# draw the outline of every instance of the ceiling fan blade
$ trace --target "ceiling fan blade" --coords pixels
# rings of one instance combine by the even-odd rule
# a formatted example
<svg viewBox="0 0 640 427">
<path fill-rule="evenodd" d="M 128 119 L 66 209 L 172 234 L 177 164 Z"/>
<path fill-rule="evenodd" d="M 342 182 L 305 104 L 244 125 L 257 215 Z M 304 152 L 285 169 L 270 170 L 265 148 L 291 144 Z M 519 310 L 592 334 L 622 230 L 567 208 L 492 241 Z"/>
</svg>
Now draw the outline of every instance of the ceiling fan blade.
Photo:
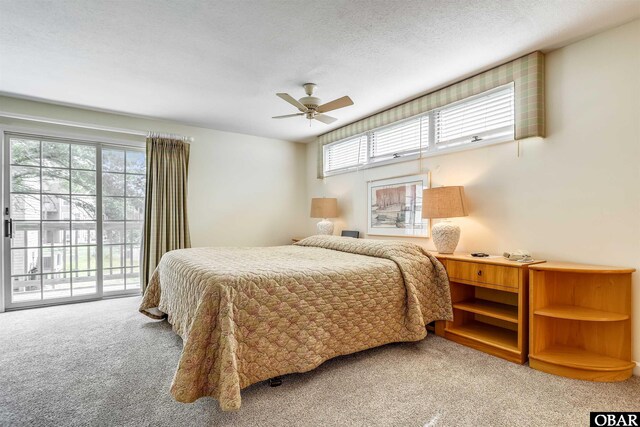
<svg viewBox="0 0 640 427">
<path fill-rule="evenodd" d="M 277 93 L 276 95 L 284 100 L 294 106 L 299 110 L 303 112 L 307 112 L 307 107 L 306 107 L 297 100 L 288 94 L 286 93 Z"/>
<path fill-rule="evenodd" d="M 277 119 L 287 118 L 292 117 L 301 116 L 305 114 L 306 113 L 295 113 L 297 114 L 293 114 L 277 116 L 272 117 L 272 118 Z"/>
<path fill-rule="evenodd" d="M 349 106 L 354 104 L 352 100 L 347 96 L 342 97 L 319 106 L 317 109 L 317 112 L 322 113 Z"/>
<path fill-rule="evenodd" d="M 314 119 L 318 120 L 326 124 L 330 124 L 336 121 L 338 119 L 324 114 L 316 114 L 314 117 Z"/>
</svg>

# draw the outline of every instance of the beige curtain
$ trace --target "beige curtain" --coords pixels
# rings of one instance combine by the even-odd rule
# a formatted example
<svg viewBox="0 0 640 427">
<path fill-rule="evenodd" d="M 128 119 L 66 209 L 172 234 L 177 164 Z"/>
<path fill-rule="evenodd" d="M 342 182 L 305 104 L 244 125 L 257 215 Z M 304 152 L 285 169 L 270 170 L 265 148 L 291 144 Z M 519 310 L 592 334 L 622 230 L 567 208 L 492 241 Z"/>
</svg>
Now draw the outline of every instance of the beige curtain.
<svg viewBox="0 0 640 427">
<path fill-rule="evenodd" d="M 181 140 L 156 137 L 148 137 L 146 147 L 147 176 L 146 183 L 146 191 L 144 237 L 142 263 L 142 283 L 144 291 L 153 272 L 164 253 L 176 249 L 191 247 L 187 214 L 187 189 L 189 154 L 190 148 L 189 144 Z"/>
</svg>

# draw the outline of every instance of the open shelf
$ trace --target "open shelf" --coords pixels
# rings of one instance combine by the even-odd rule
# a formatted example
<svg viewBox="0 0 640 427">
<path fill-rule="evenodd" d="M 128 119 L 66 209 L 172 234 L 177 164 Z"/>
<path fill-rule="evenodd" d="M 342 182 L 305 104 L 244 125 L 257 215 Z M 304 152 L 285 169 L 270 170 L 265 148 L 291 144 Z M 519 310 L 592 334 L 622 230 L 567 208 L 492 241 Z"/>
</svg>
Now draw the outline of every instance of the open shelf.
<svg viewBox="0 0 640 427">
<path fill-rule="evenodd" d="M 530 323 L 531 329 L 529 358 L 531 367 L 545 372 L 576 379 L 604 382 L 624 381 L 632 375 L 635 364 L 631 356 L 631 274 L 634 270 L 629 268 L 559 263 L 549 263 L 530 266 Z"/>
<path fill-rule="evenodd" d="M 626 314 L 617 313 L 577 306 L 569 305 L 552 305 L 534 310 L 535 315 L 564 319 L 587 321 L 592 321 L 611 322 L 627 320 L 631 317 Z"/>
<path fill-rule="evenodd" d="M 518 308 L 519 307 L 480 299 L 471 299 L 458 302 L 453 304 L 453 308 L 498 319 L 513 323 L 518 323 Z"/>
<path fill-rule="evenodd" d="M 446 332 L 477 341 L 495 346 L 509 351 L 518 352 L 518 331 L 506 329 L 480 322 L 474 321 L 459 325 L 447 325 Z"/>
<path fill-rule="evenodd" d="M 594 371 L 620 371 L 634 368 L 636 363 L 588 351 L 579 348 L 560 345 L 554 345 L 534 355 L 530 355 L 530 358 L 539 360 L 543 362 L 565 367 Z"/>
</svg>

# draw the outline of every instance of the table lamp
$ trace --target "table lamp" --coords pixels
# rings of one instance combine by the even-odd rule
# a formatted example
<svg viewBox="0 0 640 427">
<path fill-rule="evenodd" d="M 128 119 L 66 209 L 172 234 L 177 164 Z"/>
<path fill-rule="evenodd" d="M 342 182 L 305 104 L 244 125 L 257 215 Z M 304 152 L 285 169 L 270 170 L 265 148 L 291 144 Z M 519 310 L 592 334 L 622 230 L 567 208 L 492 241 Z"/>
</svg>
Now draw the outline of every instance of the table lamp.
<svg viewBox="0 0 640 427">
<path fill-rule="evenodd" d="M 337 217 L 337 198 L 312 198 L 310 218 L 323 218 L 317 225 L 318 234 L 325 235 L 332 235 L 334 230 L 334 224 L 326 218 L 333 218 Z"/>
<path fill-rule="evenodd" d="M 460 186 L 450 186 L 427 189 L 423 190 L 422 211 L 422 218 L 436 219 L 439 218 L 449 218 L 467 216 L 468 212 L 466 206 L 464 191 L 464 187 Z M 432 230 L 432 237 L 437 250 L 440 254 L 449 254 L 453 253 L 459 241 L 460 235 L 460 227 L 456 224 L 448 220 L 444 220 L 433 225 Z"/>
</svg>

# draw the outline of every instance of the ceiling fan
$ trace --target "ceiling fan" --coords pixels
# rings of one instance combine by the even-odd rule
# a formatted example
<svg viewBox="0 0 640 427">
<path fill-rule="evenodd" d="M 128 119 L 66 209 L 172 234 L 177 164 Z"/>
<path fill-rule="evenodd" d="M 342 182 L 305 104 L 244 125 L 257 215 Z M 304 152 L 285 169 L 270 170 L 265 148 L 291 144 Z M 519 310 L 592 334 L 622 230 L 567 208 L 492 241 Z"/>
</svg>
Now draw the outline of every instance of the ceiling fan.
<svg viewBox="0 0 640 427">
<path fill-rule="evenodd" d="M 286 93 L 277 93 L 276 95 L 292 105 L 298 109 L 300 113 L 277 116 L 272 118 L 277 119 L 300 116 L 304 116 L 310 120 L 314 119 L 322 122 L 326 124 L 330 124 L 336 121 L 336 118 L 324 114 L 326 112 L 353 105 L 353 101 L 347 96 L 342 97 L 326 103 L 322 104 L 320 99 L 312 95 L 317 86 L 315 83 L 304 83 L 303 87 L 307 96 L 303 97 L 298 100 Z"/>
</svg>

